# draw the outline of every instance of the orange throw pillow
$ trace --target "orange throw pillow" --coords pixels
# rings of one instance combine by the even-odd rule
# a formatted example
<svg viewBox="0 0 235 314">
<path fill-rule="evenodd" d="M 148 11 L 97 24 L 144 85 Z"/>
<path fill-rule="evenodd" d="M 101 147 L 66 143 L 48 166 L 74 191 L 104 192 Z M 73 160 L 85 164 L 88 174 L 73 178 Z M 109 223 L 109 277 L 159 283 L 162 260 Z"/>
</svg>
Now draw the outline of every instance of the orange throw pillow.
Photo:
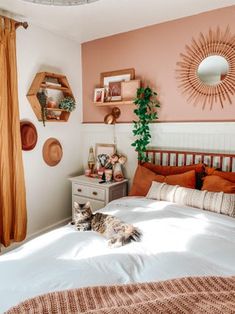
<svg viewBox="0 0 235 314">
<path fill-rule="evenodd" d="M 202 190 L 206 190 L 212 192 L 221 192 L 233 194 L 235 193 L 235 183 L 232 182 L 221 177 L 222 176 L 214 175 L 215 174 L 207 176 L 203 179 L 203 183 Z M 216 171 L 213 173 L 218 172 L 220 171 Z"/>
<path fill-rule="evenodd" d="M 201 164 L 197 164 L 182 166 L 165 166 L 157 165 L 150 163 L 146 162 L 142 164 L 142 166 L 158 174 L 166 176 L 168 175 L 172 175 L 184 173 L 195 169 L 196 173 L 200 173 L 204 172 L 205 168 L 204 164 L 200 163 Z"/>
<path fill-rule="evenodd" d="M 131 190 L 129 194 L 131 196 L 146 196 L 151 186 L 152 182 L 153 181 L 164 182 L 165 177 L 160 175 L 157 175 L 153 172 L 144 167 L 143 167 L 139 165 L 138 166 L 135 173 Z"/>
<path fill-rule="evenodd" d="M 184 172 L 186 173 L 172 175 L 166 176 L 164 182 L 170 185 L 179 185 L 179 186 L 188 188 L 195 189 L 196 181 L 195 170 L 190 170 L 192 171 Z M 158 181 L 158 182 L 160 181 L 156 180 L 154 181 Z"/>
<path fill-rule="evenodd" d="M 139 164 L 134 175 L 133 184 L 131 190 L 129 194 L 131 196 L 146 196 L 151 186 L 153 180 L 159 182 L 163 183 L 164 182 L 168 184 L 175 185 L 179 185 L 183 187 L 191 188 L 195 188 L 196 181 L 195 174 L 195 170 L 190 171 L 180 174 L 167 176 L 159 175 L 148 169 L 140 165 Z"/>
<path fill-rule="evenodd" d="M 183 166 L 165 166 L 157 165 L 150 163 L 147 162 L 142 164 L 142 166 L 143 166 L 158 174 L 166 176 L 168 175 L 172 175 L 184 173 L 193 170 L 195 170 L 196 174 L 196 189 L 201 189 L 202 185 L 202 177 L 204 176 L 205 170 L 205 165 L 202 163 L 189 165 Z"/>
<path fill-rule="evenodd" d="M 216 175 L 221 177 L 234 183 L 235 183 L 235 172 L 226 172 L 215 170 L 217 171 L 214 171 L 213 175 Z"/>
</svg>

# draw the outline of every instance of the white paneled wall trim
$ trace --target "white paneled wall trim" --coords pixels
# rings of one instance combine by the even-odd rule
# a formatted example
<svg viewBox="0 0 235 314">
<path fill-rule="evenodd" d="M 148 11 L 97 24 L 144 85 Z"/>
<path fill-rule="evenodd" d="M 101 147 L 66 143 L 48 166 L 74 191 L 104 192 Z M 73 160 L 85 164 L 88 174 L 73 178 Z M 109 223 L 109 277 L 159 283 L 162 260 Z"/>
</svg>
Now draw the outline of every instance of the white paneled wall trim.
<svg viewBox="0 0 235 314">
<path fill-rule="evenodd" d="M 235 122 L 203 122 L 186 123 L 155 123 L 151 125 L 152 140 L 150 145 L 159 148 L 165 148 L 175 150 L 214 151 L 219 152 L 235 153 Z M 132 181 L 133 176 L 137 163 L 137 156 L 131 144 L 134 140 L 132 133 L 132 124 L 118 124 L 114 125 L 98 124 L 83 124 L 82 127 L 83 153 L 83 164 L 86 168 L 89 147 L 91 146 L 95 147 L 96 143 L 116 143 L 117 145 L 118 152 L 126 154 L 128 158 L 127 164 L 125 165 L 126 177 Z"/>
</svg>

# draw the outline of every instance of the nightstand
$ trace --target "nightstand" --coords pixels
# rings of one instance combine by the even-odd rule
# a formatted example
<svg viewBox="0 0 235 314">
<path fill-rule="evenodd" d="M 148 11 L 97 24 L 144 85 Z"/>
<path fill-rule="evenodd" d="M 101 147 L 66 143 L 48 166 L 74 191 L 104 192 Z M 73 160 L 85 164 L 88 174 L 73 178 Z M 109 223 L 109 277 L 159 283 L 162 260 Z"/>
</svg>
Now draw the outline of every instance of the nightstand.
<svg viewBox="0 0 235 314">
<path fill-rule="evenodd" d="M 88 201 L 90 201 L 93 211 L 103 208 L 107 204 L 113 200 L 123 197 L 127 195 L 127 186 L 128 180 L 126 179 L 120 182 L 104 183 L 100 184 L 99 182 L 102 180 L 94 178 L 88 177 L 84 175 L 80 175 L 82 176 L 73 177 L 69 179 L 72 183 L 72 205 L 74 201 L 80 203 L 85 203 Z"/>
</svg>

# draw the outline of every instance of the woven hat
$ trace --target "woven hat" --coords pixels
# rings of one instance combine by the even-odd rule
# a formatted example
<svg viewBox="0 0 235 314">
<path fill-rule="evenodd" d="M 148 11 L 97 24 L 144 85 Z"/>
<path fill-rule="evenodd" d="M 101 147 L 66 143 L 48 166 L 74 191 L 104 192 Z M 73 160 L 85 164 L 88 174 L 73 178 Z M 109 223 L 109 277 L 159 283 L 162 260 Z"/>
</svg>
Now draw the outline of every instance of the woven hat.
<svg viewBox="0 0 235 314">
<path fill-rule="evenodd" d="M 63 155 L 63 151 L 62 147 L 60 143 L 57 139 L 53 138 L 48 138 L 50 139 L 47 139 L 43 146 L 43 158 L 46 164 L 50 166 L 56 166 L 61 160 Z"/>
<path fill-rule="evenodd" d="M 38 137 L 36 128 L 33 123 L 32 123 L 28 121 L 21 121 L 20 124 L 21 141 L 22 145 L 22 150 L 28 151 L 33 149 L 36 145 Z"/>
</svg>

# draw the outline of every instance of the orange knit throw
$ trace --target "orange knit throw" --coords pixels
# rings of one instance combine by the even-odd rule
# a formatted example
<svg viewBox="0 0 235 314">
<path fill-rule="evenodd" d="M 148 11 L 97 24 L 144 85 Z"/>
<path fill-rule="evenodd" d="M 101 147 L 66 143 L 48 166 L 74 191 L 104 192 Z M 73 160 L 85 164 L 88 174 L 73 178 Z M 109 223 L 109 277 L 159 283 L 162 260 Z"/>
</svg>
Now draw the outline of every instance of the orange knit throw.
<svg viewBox="0 0 235 314">
<path fill-rule="evenodd" d="M 26 313 L 37 314 L 87 313 L 100 314 L 122 314 L 165 313 L 169 314 L 173 313 L 222 314 L 230 314 L 235 313 L 235 277 L 187 277 L 189 278 L 176 279 L 153 283 L 132 284 L 116 286 L 91 287 L 50 293 L 28 300 L 9 310 L 6 314 L 22 314 Z"/>
</svg>

